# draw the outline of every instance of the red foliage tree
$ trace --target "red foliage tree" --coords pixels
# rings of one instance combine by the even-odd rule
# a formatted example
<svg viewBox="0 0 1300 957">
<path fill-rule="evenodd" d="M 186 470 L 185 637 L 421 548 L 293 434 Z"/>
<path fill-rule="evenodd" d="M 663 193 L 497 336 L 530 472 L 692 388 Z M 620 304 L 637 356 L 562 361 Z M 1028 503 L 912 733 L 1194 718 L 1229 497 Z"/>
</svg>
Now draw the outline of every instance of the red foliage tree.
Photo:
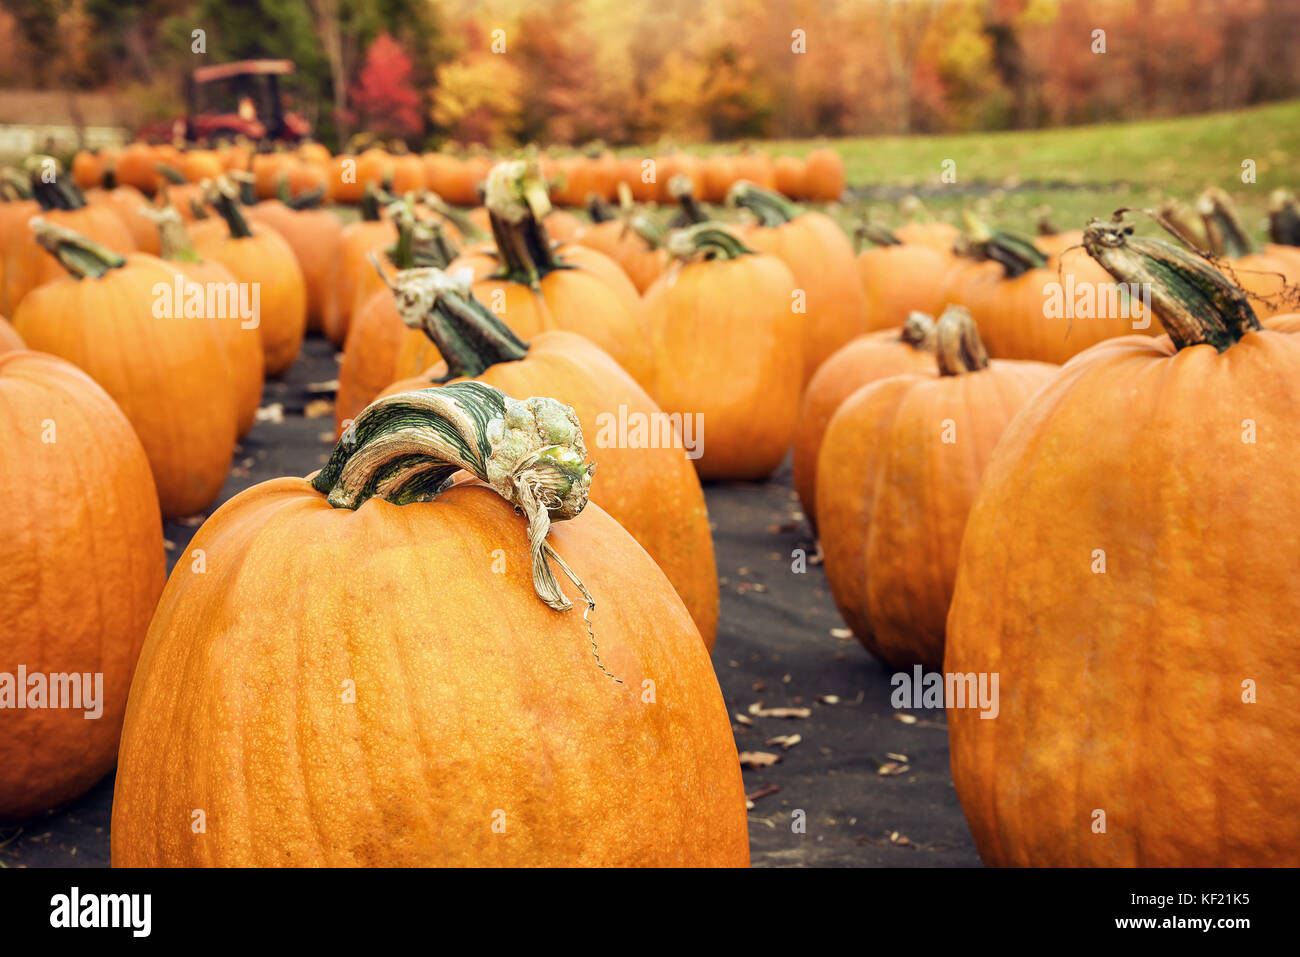
<svg viewBox="0 0 1300 957">
<path fill-rule="evenodd" d="M 412 62 L 399 45 L 386 31 L 378 35 L 368 48 L 363 66 L 349 93 L 352 123 L 376 136 L 406 138 L 418 135 L 423 128 L 419 94 L 411 84 Z"/>
</svg>

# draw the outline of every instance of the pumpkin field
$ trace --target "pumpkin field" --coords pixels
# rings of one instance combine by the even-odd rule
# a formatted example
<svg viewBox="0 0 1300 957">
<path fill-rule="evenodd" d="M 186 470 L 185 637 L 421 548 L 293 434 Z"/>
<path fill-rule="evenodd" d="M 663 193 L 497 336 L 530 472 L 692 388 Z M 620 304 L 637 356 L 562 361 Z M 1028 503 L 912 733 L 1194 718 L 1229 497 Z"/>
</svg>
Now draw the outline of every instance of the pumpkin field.
<svg viewBox="0 0 1300 957">
<path fill-rule="evenodd" d="M 118 144 L 0 152 L 0 835 L 0 867 L 846 867 L 1239 868 L 1300 866 L 1300 589 L 1295 588 L 1300 490 L 1300 98 L 1222 110 L 1028 129 L 568 144 L 547 137 L 475 143 L 359 133 L 329 144 L 283 120 L 281 133 L 196 133 L 194 113 L 157 136 L 145 125 Z M 288 77 L 288 60 L 206 61 L 194 79 Z"/>
</svg>

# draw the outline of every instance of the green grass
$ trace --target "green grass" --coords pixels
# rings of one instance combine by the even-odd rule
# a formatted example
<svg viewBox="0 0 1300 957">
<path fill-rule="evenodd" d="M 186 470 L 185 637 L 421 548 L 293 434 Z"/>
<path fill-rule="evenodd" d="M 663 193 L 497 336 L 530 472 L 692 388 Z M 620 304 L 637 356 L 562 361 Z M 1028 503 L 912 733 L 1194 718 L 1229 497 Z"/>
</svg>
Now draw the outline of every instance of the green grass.
<svg viewBox="0 0 1300 957">
<path fill-rule="evenodd" d="M 842 153 L 851 189 L 887 188 L 887 198 L 851 202 L 836 214 L 845 222 L 868 212 L 890 223 L 900 220 L 893 194 L 919 190 L 928 209 L 940 218 L 957 222 L 962 209 L 974 208 L 1003 228 L 1032 231 L 1042 208 L 1061 229 L 1080 227 L 1092 216 L 1105 217 L 1121 206 L 1150 207 L 1170 196 L 1188 201 L 1210 184 L 1222 187 L 1238 202 L 1244 222 L 1258 239 L 1264 238 L 1266 197 L 1275 186 L 1300 187 L 1300 99 L 1236 112 L 1206 114 L 1161 120 L 1032 131 L 933 136 L 848 138 L 827 141 Z M 773 153 L 804 154 L 819 144 L 813 141 L 766 141 L 763 146 Z M 945 159 L 955 162 L 956 184 L 943 184 L 940 177 Z M 1242 161 L 1255 161 L 1256 183 L 1242 183 Z M 700 148 L 703 153 L 735 148 L 712 144 Z"/>
</svg>

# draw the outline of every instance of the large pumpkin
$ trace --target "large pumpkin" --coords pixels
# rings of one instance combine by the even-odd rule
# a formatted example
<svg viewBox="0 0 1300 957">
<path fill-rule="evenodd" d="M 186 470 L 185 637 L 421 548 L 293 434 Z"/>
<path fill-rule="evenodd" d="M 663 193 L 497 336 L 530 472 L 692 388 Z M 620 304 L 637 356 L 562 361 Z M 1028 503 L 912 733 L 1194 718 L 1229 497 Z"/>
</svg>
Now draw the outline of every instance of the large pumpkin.
<svg viewBox="0 0 1300 957">
<path fill-rule="evenodd" d="M 7 507 L 0 512 L 0 645 L 9 673 L 24 665 L 29 678 L 26 686 L 0 685 L 0 821 L 21 820 L 75 798 L 108 773 L 113 766 L 133 668 L 165 577 L 161 520 L 148 460 L 131 426 L 109 396 L 86 375 L 58 357 L 17 350 L 0 355 L 0 479 L 6 491 Z M 51 707 L 55 675 L 77 675 L 83 707 Z M 16 708 L 16 695 L 32 703 L 32 677 L 49 677 L 42 707 Z"/>
<path fill-rule="evenodd" d="M 669 236 L 668 249 L 678 259 L 646 293 L 646 314 L 655 355 L 656 384 L 652 394 L 665 412 L 696 417 L 703 427 L 703 454 L 694 461 L 702 479 L 760 480 L 775 471 L 789 450 L 796 422 L 803 367 L 799 318 L 791 309 L 794 278 L 781 259 L 749 249 L 738 236 L 718 224 L 704 223 Z"/>
<path fill-rule="evenodd" d="M 357 423 L 356 442 L 340 448 L 314 480 L 287 478 L 261 484 L 234 497 L 199 530 L 191 546 L 206 551 L 208 575 L 178 569 L 164 591 L 140 659 L 123 734 L 111 828 L 114 866 L 238 865 L 606 865 L 745 866 L 749 857 L 743 787 L 728 715 L 698 631 L 670 583 L 640 546 L 597 505 L 584 506 L 591 470 L 573 412 L 546 398 L 515 402 L 489 386 L 467 382 L 393 397 L 371 406 Z M 577 581 L 585 610 L 569 606 L 550 562 Z M 441 488 L 460 467 L 486 479 Z M 194 829 L 196 808 L 203 812 L 204 832 Z"/>
<path fill-rule="evenodd" d="M 175 270 L 155 257 L 136 253 L 127 259 L 81 236 L 50 224 L 36 226 L 37 238 L 72 274 L 34 289 L 19 306 L 13 324 L 30 349 L 62 356 L 89 374 L 113 398 L 137 432 L 151 465 L 164 517 L 192 515 L 214 502 L 225 480 L 236 436 L 236 407 L 228 358 L 211 325 L 177 314 Z"/>
<path fill-rule="evenodd" d="M 810 525 L 816 530 L 816 480 L 818 455 L 826 428 L 835 412 L 846 399 L 867 384 L 897 375 L 914 372 L 934 373 L 935 369 L 933 332 L 934 324 L 930 316 L 917 312 L 909 316 L 901 327 L 868 334 L 857 338 L 840 349 L 821 365 L 804 391 L 794 438 L 793 483 Z"/>
<path fill-rule="evenodd" d="M 305 280 L 293 250 L 285 239 L 269 226 L 249 223 L 228 182 L 220 181 L 207 196 L 222 218 L 225 228 L 219 233 L 204 233 L 195 236 L 195 245 L 201 257 L 221 262 L 239 282 L 257 290 L 260 304 L 259 326 L 267 376 L 277 376 L 287 371 L 297 358 L 305 334 L 307 301 Z"/>
<path fill-rule="evenodd" d="M 819 454 L 816 478 L 816 508 L 827 577 L 837 608 L 867 649 L 897 668 L 918 664 L 935 671 L 942 666 L 945 625 L 965 521 L 984 469 L 1004 428 L 1025 401 L 1056 372 L 1057 366 L 1029 361 L 989 360 L 968 312 L 954 306 L 936 323 L 935 346 L 938 374 L 908 374 L 884 379 L 861 388 L 839 406 L 826 429 Z"/>
<path fill-rule="evenodd" d="M 230 368 L 232 389 L 235 400 L 237 437 L 242 438 L 253 426 L 262 397 L 265 363 L 261 338 L 251 310 L 243 307 L 253 305 L 229 270 L 219 262 L 200 257 L 176 208 L 169 205 L 148 213 L 158 232 L 162 258 L 183 274 L 187 283 L 181 288 L 188 305 L 186 317 L 207 319 L 224 347 Z"/>
<path fill-rule="evenodd" d="M 688 607 L 708 648 L 713 649 L 718 620 L 718 581 L 708 517 L 700 482 L 690 460 L 698 435 L 682 432 L 682 423 L 670 420 L 643 389 L 603 351 L 582 336 L 559 330 L 542 332 L 527 344 L 472 296 L 460 279 L 433 269 L 400 273 L 395 295 L 408 324 L 423 329 L 446 359 L 416 378 L 398 381 L 382 393 L 390 395 L 460 378 L 473 378 L 512 394 L 551 394 L 574 408 L 585 433 L 600 449 L 601 469 L 594 477 L 590 496 L 626 528 L 658 563 Z"/>
<path fill-rule="evenodd" d="M 797 290 L 803 294 L 791 305 L 799 314 L 803 344 L 803 379 L 806 384 L 820 364 L 831 354 L 853 338 L 868 331 L 865 296 L 856 268 L 852 242 L 834 221 L 822 213 L 802 210 L 778 194 L 741 180 L 728 193 L 728 203 L 745 208 L 758 217 L 758 224 L 741 230 L 743 238 L 754 247 L 777 256 L 791 269 Z"/>
<path fill-rule="evenodd" d="M 1093 222 L 1084 233 L 1088 250 L 1118 281 L 1151 281 L 1153 309 L 1170 336 L 1114 338 L 1076 357 L 1023 410 L 1002 437 L 968 521 L 948 628 L 947 673 L 997 675 L 1001 694 L 995 721 L 967 708 L 948 709 L 953 780 L 977 847 L 986 864 L 1009 865 L 1200 867 L 1300 865 L 1300 818 L 1294 811 L 1300 780 L 1300 691 L 1295 676 L 1300 646 L 1300 594 L 1293 581 L 1300 545 L 1293 530 L 1300 513 L 1300 492 L 1293 478 L 1300 398 L 1287 384 L 1300 375 L 1300 337 L 1261 328 L 1241 291 L 1201 260 L 1160 241 L 1132 238 L 1123 224 Z"/>
</svg>

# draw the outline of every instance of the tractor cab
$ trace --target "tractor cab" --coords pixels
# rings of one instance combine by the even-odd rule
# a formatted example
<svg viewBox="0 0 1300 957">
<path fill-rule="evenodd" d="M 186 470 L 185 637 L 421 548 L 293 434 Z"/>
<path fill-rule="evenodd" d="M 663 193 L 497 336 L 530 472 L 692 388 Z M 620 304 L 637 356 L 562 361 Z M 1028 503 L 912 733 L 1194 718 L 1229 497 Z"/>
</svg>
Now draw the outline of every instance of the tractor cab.
<svg viewBox="0 0 1300 957">
<path fill-rule="evenodd" d="M 295 142 L 310 134 L 310 126 L 302 116 L 286 109 L 279 78 L 295 73 L 294 63 L 289 60 L 248 60 L 196 68 L 188 85 L 189 116 L 175 125 L 184 124 L 184 137 L 191 141 L 207 141 L 215 143 L 243 136 L 256 142 L 274 141 Z"/>
</svg>

